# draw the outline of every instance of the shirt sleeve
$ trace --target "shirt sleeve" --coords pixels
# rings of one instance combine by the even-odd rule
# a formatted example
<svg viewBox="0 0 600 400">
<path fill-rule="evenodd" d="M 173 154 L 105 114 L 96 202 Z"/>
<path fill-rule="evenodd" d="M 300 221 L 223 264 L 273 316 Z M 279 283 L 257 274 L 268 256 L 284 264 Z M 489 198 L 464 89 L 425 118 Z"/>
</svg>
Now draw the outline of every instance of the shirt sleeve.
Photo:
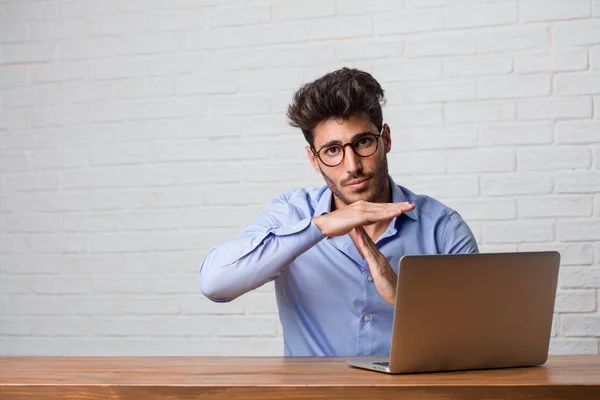
<svg viewBox="0 0 600 400">
<path fill-rule="evenodd" d="M 478 245 L 474 236 L 471 230 L 460 214 L 455 211 L 449 215 L 443 231 L 441 244 L 442 254 L 450 254 L 479 253 Z"/>
<path fill-rule="evenodd" d="M 234 239 L 210 249 L 201 264 L 198 275 L 201 292 L 210 299 L 217 302 L 227 302 L 274 279 L 296 258 L 324 238 L 325 236 L 309 217 L 300 218 L 297 210 L 283 197 L 277 197 Z"/>
</svg>

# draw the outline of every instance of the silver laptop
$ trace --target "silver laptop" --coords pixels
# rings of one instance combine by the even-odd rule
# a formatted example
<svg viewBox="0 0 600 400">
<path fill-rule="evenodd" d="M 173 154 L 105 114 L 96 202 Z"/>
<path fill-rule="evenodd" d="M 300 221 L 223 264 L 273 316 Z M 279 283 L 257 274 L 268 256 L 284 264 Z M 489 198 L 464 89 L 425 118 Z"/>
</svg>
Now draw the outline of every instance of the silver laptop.
<svg viewBox="0 0 600 400">
<path fill-rule="evenodd" d="M 560 260 L 560 254 L 554 251 L 538 252 L 403 256 L 400 261 L 390 354 L 389 358 L 355 358 L 347 361 L 351 366 L 389 373 L 411 373 L 535 366 L 545 364 L 548 356 Z"/>
</svg>

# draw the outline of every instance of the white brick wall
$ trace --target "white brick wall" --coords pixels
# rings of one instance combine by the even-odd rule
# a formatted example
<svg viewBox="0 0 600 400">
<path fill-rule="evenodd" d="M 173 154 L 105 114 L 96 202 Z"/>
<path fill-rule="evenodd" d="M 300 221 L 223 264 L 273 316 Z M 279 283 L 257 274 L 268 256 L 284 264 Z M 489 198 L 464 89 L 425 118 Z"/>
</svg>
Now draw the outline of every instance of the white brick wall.
<svg viewBox="0 0 600 400">
<path fill-rule="evenodd" d="M 423 0 L 362 2 L 355 0 L 299 1 L 202 0 L 105 2 L 92 0 L 0 1 L 0 354 L 86 355 L 281 355 L 281 332 L 271 283 L 228 304 L 215 304 L 200 295 L 195 273 L 208 248 L 237 234 L 275 194 L 295 186 L 323 184 L 306 159 L 302 134 L 286 125 L 284 113 L 296 87 L 342 65 L 368 69 L 382 83 L 389 99 L 383 115 L 392 128 L 393 150 L 389 157 L 392 176 L 412 190 L 434 196 L 460 211 L 470 224 L 483 251 L 559 250 L 562 262 L 551 346 L 552 353 L 599 353 L 600 329 L 600 3 L 596 0 L 503 0 L 480 2 L 469 0 Z"/>
</svg>

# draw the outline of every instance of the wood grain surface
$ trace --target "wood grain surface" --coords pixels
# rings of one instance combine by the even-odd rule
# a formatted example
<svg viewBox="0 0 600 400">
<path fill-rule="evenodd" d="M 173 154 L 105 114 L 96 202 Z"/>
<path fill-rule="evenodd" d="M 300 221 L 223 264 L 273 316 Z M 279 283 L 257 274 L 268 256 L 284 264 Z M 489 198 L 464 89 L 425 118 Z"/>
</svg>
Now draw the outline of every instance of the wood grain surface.
<svg viewBox="0 0 600 400">
<path fill-rule="evenodd" d="M 235 398 L 258 399 L 314 399 L 319 398 L 370 399 L 401 398 L 421 399 L 600 399 L 600 355 L 578 355 L 574 356 L 551 356 L 544 366 L 538 367 L 397 375 L 391 375 L 349 367 L 345 362 L 349 358 L 217 357 L 0 357 L 0 399 L 199 399 L 231 399 Z"/>
</svg>

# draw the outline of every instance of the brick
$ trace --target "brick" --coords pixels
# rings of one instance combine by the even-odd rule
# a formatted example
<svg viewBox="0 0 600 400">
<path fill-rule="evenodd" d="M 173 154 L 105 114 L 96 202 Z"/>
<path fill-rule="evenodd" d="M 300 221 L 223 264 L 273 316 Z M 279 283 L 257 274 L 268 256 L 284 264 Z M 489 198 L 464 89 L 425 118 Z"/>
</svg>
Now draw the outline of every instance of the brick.
<svg viewBox="0 0 600 400">
<path fill-rule="evenodd" d="M 544 0 L 540 1 L 526 1 L 520 4 L 520 18 L 522 22 L 558 21 L 565 21 L 565 20 L 591 17 L 591 6 L 589 0 L 575 0 L 565 3 L 559 0 Z"/>
<path fill-rule="evenodd" d="M 600 315 L 596 314 L 588 314 L 586 315 L 565 315 L 561 316 L 561 329 L 564 336 L 578 336 L 583 337 L 596 335 L 600 330 Z"/>
<path fill-rule="evenodd" d="M 485 122 L 495 121 L 512 120 L 515 118 L 516 110 L 515 104 L 511 102 L 485 101 L 478 101 L 474 102 L 465 102 L 447 103 L 444 107 L 444 118 L 447 123 Z"/>
<path fill-rule="evenodd" d="M 582 267 L 574 266 L 560 268 L 559 275 L 559 286 L 563 288 L 596 288 L 600 286 L 600 268 L 586 266 Z"/>
<path fill-rule="evenodd" d="M 479 145 L 484 146 L 522 145 L 550 144 L 554 138 L 554 127 L 552 123 L 518 123 L 516 124 L 507 124 L 483 126 L 479 127 Z"/>
<path fill-rule="evenodd" d="M 592 209 L 593 205 L 591 196 L 566 196 L 561 196 L 545 197 L 522 197 L 517 200 L 519 214 L 519 218 L 561 217 L 583 217 L 592 215 Z"/>
<path fill-rule="evenodd" d="M 587 241 L 600 240 L 600 221 L 596 220 L 564 220 L 562 221 L 558 221 L 558 230 L 559 234 L 558 236 L 561 241 Z"/>
<path fill-rule="evenodd" d="M 375 16 L 375 29 L 379 35 L 403 34 L 421 32 L 434 31 L 444 29 L 444 14 L 443 10 L 432 10 L 416 11 L 412 10 L 408 12 L 397 13 L 397 12 L 383 14 L 380 16 Z"/>
<path fill-rule="evenodd" d="M 525 53 L 515 54 L 515 72 L 520 73 L 547 72 L 555 72 L 578 71 L 587 69 L 588 65 L 587 55 L 585 49 L 571 48 L 566 49 L 540 50 Z"/>
<path fill-rule="evenodd" d="M 147 75 L 149 67 L 144 59 L 137 57 L 126 57 L 122 58 L 109 58 L 90 61 L 89 71 L 90 70 L 89 74 L 95 81 L 99 80 L 128 78 L 134 78 Z"/>
<path fill-rule="evenodd" d="M 325 19 L 315 19 L 306 21 L 306 30 L 305 35 L 302 40 L 326 40 L 348 38 L 363 37 L 372 36 L 373 32 L 373 24 L 371 20 L 366 20 L 362 17 L 343 17 L 345 18 Z"/>
<path fill-rule="evenodd" d="M 23 66 L 19 65 L 14 66 L 8 65 L 4 65 L 0 71 L 0 89 L 6 89 L 18 87 L 25 86 L 29 84 L 29 78 L 28 69 Z"/>
<path fill-rule="evenodd" d="M 409 176 L 440 175 L 445 174 L 446 170 L 446 161 L 444 157 L 440 155 L 439 151 L 432 152 L 416 151 L 412 151 L 408 153 L 388 153 L 389 172 L 392 176 L 411 175 Z"/>
<path fill-rule="evenodd" d="M 402 55 L 404 47 L 403 42 L 396 39 L 382 38 L 377 37 L 376 39 L 372 38 L 366 38 L 346 40 L 337 43 L 335 53 L 339 60 L 356 60 L 375 59 L 391 57 L 398 57 Z"/>
<path fill-rule="evenodd" d="M 148 151 L 147 147 L 140 144 L 134 143 L 132 144 L 120 144 L 117 146 L 110 145 L 104 146 L 97 146 L 91 150 L 90 155 L 91 164 L 100 166 L 105 165 L 141 164 L 142 163 L 148 162 Z"/>
<path fill-rule="evenodd" d="M 57 337 L 6 337 L 3 338 L 7 351 L 4 355 L 13 356 L 60 356 L 64 354 L 64 347 L 63 338 Z"/>
<path fill-rule="evenodd" d="M 476 86 L 474 81 L 445 81 L 439 80 L 434 83 L 418 84 L 409 84 L 404 93 L 405 100 L 410 103 L 421 103 L 442 102 L 462 100 L 474 100 L 476 97 Z"/>
<path fill-rule="evenodd" d="M 555 45 L 558 47 L 566 47 L 588 45 L 600 43 L 600 21 L 593 19 L 588 20 L 573 21 L 555 24 L 554 33 Z"/>
<path fill-rule="evenodd" d="M 505 77 L 481 78 L 477 80 L 477 97 L 485 99 L 504 98 L 533 97 L 548 96 L 551 92 L 551 79 L 550 75 L 532 75 L 530 76 L 515 76 Z"/>
<path fill-rule="evenodd" d="M 576 312 L 592 312 L 596 311 L 596 294 L 595 290 L 559 290 L 557 293 L 555 305 L 555 312 L 559 313 Z"/>
<path fill-rule="evenodd" d="M 572 172 L 560 171 L 556 173 L 556 193 L 585 193 L 596 192 L 600 186 L 600 172 L 590 171 L 580 171 Z"/>
<path fill-rule="evenodd" d="M 117 14 L 119 10 L 117 2 L 110 1 L 99 3 L 92 0 L 73 0 L 60 3 L 60 14 L 62 18 L 81 17 L 91 17 L 101 15 Z"/>
<path fill-rule="evenodd" d="M 176 183 L 176 178 L 170 169 L 153 166 L 124 165 L 107 168 L 98 168 L 87 171 L 65 171 L 62 175 L 62 184 L 64 188 L 74 189 L 93 188 L 105 188 L 136 187 L 172 185 Z"/>
<path fill-rule="evenodd" d="M 52 62 L 54 63 L 35 65 L 31 66 L 31 79 L 32 83 L 61 82 L 83 80 L 88 76 L 90 70 L 88 63 L 82 62 Z"/>
<path fill-rule="evenodd" d="M 594 107 L 593 114 L 597 119 L 600 118 L 600 96 L 593 98 Z"/>
<path fill-rule="evenodd" d="M 448 58 L 443 60 L 443 67 L 444 75 L 449 76 L 464 76 L 468 77 L 475 76 L 486 75 L 507 74 L 513 72 L 513 58 L 505 55 L 495 56 L 482 56 L 468 57 Z"/>
<path fill-rule="evenodd" d="M 277 314 L 278 310 L 276 301 L 275 296 L 271 293 L 255 292 L 251 292 L 245 295 L 246 311 L 247 315 L 260 314 Z"/>
<path fill-rule="evenodd" d="M 593 245 L 586 243 L 524 243 L 519 245 L 519 251 L 558 251 L 561 256 L 561 266 L 588 265 L 592 265 L 594 258 L 594 250 Z"/>
<path fill-rule="evenodd" d="M 476 176 L 447 176 L 433 177 L 429 176 L 421 177 L 417 177 L 399 176 L 397 181 L 411 190 L 418 193 L 426 193 L 430 196 L 438 198 L 461 198 L 476 197 L 479 193 L 478 182 Z"/>
<path fill-rule="evenodd" d="M 60 19 L 50 21 L 31 23 L 31 35 L 30 39 L 33 41 L 50 41 L 69 40 L 75 38 L 88 36 L 88 26 L 84 19 Z"/>
<path fill-rule="evenodd" d="M 442 125 L 442 107 L 437 105 L 419 105 L 419 106 L 388 108 L 388 112 L 390 116 L 387 122 L 394 126 L 403 127 L 426 126 L 437 125 Z"/>
<path fill-rule="evenodd" d="M 502 151 L 498 150 L 494 151 L 482 150 L 459 150 L 447 155 L 447 169 L 449 173 L 465 173 L 488 172 L 507 172 L 515 170 L 515 156 L 513 151 Z"/>
<path fill-rule="evenodd" d="M 252 4 L 248 5 L 240 5 L 233 7 L 216 7 L 210 9 L 209 14 L 210 25 L 213 27 L 220 27 L 252 24 L 269 22 L 271 19 L 271 12 L 269 4 Z M 276 10 L 277 4 L 273 5 L 273 15 L 275 19 L 277 16 Z M 305 9 L 310 9 L 315 7 L 305 7 Z"/>
<path fill-rule="evenodd" d="M 260 96 L 248 96 L 221 96 L 212 98 L 210 107 L 213 114 L 217 116 L 234 115 L 241 115 L 267 113 L 270 111 L 270 101 L 268 97 Z"/>
<path fill-rule="evenodd" d="M 519 50 L 525 50 L 549 47 L 551 42 L 551 37 L 549 28 L 544 26 L 522 26 L 516 27 L 499 28 L 492 30 L 488 33 L 483 33 L 477 36 L 477 53 L 501 52 Z"/>
<path fill-rule="evenodd" d="M 516 208 L 514 200 L 495 199 L 489 200 L 485 200 L 454 200 L 447 203 L 447 205 L 460 213 L 464 219 L 469 221 L 484 220 L 504 220 L 516 218 Z"/>
<path fill-rule="evenodd" d="M 259 336 L 274 336 L 276 333 L 276 329 L 278 320 L 276 316 L 268 317 L 252 317 L 246 316 L 242 318 L 233 316 L 216 316 L 211 318 L 211 334 L 222 337 L 236 337 Z"/>
<path fill-rule="evenodd" d="M 27 171 L 29 167 L 29 163 L 26 154 L 22 153 L 9 153 L 4 151 L 0 160 L 0 172 L 16 172 Z"/>
<path fill-rule="evenodd" d="M 103 137 L 109 136 L 106 143 L 123 142 L 144 142 L 149 143 L 150 150 L 153 145 L 149 142 L 163 141 L 163 146 L 168 142 L 176 140 L 180 129 L 177 122 L 182 122 L 187 120 L 180 120 L 176 121 L 135 121 L 119 123 L 117 127 L 110 127 L 110 134 L 107 132 Z M 202 129 L 202 127 L 194 123 L 194 129 Z M 105 144 L 99 138 L 98 139 L 99 144 Z M 109 132 L 109 127 L 105 129 Z"/>
<path fill-rule="evenodd" d="M 53 60 L 56 49 L 56 44 L 49 42 L 25 42 L 27 43 L 11 44 L 5 44 L 2 48 L 2 62 L 9 64 L 43 62 L 48 62 Z"/>
<path fill-rule="evenodd" d="M 499 196 L 537 194 L 547 194 L 552 192 L 554 184 L 554 174 L 540 172 L 540 173 L 499 174 L 495 175 L 482 176 L 480 179 L 482 195 L 489 196 Z"/>
<path fill-rule="evenodd" d="M 442 68 L 439 60 L 402 60 L 400 61 L 388 61 L 375 64 L 372 75 L 378 80 L 385 82 L 390 82 L 407 81 L 411 82 L 415 80 L 429 80 L 439 78 L 442 73 Z"/>
<path fill-rule="evenodd" d="M 542 242 L 554 240 L 554 221 L 515 221 L 513 222 L 499 222 L 489 223 L 483 226 L 483 241 L 486 243 L 509 243 L 532 242 Z"/>
<path fill-rule="evenodd" d="M 583 73 L 556 74 L 555 78 L 555 93 L 558 95 L 575 95 L 596 94 L 600 94 L 600 72 L 587 72 Z"/>
<path fill-rule="evenodd" d="M 151 144 L 149 147 L 149 160 L 152 162 L 171 162 L 194 161 L 206 159 L 210 156 L 210 142 L 205 140 L 198 141 L 188 141 L 175 143 L 163 143 Z"/>
<path fill-rule="evenodd" d="M 34 292 L 41 294 L 55 294 L 59 295 L 74 294 L 83 294 L 90 293 L 92 288 L 92 281 L 91 277 L 85 276 L 60 276 L 53 279 L 38 279 L 32 280 L 31 284 Z"/>
<path fill-rule="evenodd" d="M 279 2 L 272 4 L 272 15 L 274 21 L 283 20 L 306 19 L 326 17 L 331 17 L 335 15 L 336 11 L 336 2 L 331 0 L 320 1 L 310 0 L 306 1 L 292 0 L 293 1 Z M 237 6 L 233 8 L 239 9 L 241 7 Z M 266 8 L 268 12 L 269 7 L 267 4 Z M 342 9 L 343 5 L 340 5 L 340 9 Z"/>
<path fill-rule="evenodd" d="M 146 232 L 133 232 L 129 233 L 122 233 L 116 234 L 112 233 L 108 234 L 99 234 L 90 236 L 89 240 L 90 252 L 95 253 L 132 252 L 148 251 L 151 247 L 153 239 L 151 234 Z"/>
<path fill-rule="evenodd" d="M 37 315 L 62 314 L 65 308 L 65 303 L 61 296 L 43 295 L 36 294 L 36 295 L 29 294 L 25 295 L 19 294 L 14 294 L 10 296 L 10 314 L 21 316 L 24 315 Z"/>
<path fill-rule="evenodd" d="M 20 109 L 13 109 L 11 110 L 0 110 L 0 130 L 4 130 L 4 129 L 13 131 L 16 130 L 24 130 L 28 128 L 30 119 L 30 114 L 28 110 Z M 0 143 L 4 143 L 6 139 L 4 139 L 5 133 L 0 137 Z M 12 133 L 12 136 L 16 136 L 16 134 Z"/>
<path fill-rule="evenodd" d="M 302 69 L 292 69 L 286 68 L 284 69 L 270 69 L 250 70 L 236 75 L 239 82 L 239 91 L 244 93 L 257 92 L 266 92 L 288 90 L 290 91 L 299 88 L 304 82 Z"/>
<path fill-rule="evenodd" d="M 600 47 L 592 47 L 590 48 L 589 49 L 589 56 L 591 67 L 594 70 L 600 70 Z"/>
<path fill-rule="evenodd" d="M 119 217 L 118 224 L 121 231 L 155 230 L 164 230 L 177 229 L 179 226 L 179 222 L 176 213 L 167 211 L 158 212 L 154 211 L 151 213 L 146 213 L 134 212 L 122 213 Z"/>
<path fill-rule="evenodd" d="M 550 340 L 549 354 L 554 355 L 562 355 L 585 354 L 598 354 L 598 340 L 589 338 L 585 339 L 572 339 L 554 338 Z"/>
<path fill-rule="evenodd" d="M 0 43 L 5 44 L 17 43 L 27 41 L 29 38 L 29 33 L 27 24 L 17 23 L 10 23 L 0 28 Z"/>
<path fill-rule="evenodd" d="M 600 142 L 600 121 L 592 120 L 586 121 L 560 121 L 556 123 L 556 142 L 560 144 L 591 144 Z"/>
<path fill-rule="evenodd" d="M 559 147 L 542 147 L 519 149 L 517 153 L 517 163 L 518 169 L 523 171 L 534 170 L 557 170 L 585 168 L 590 168 L 592 161 L 592 155 L 588 148 L 581 146 L 561 146 Z"/>
<path fill-rule="evenodd" d="M 537 99 L 519 100 L 517 107 L 518 118 L 524 120 L 548 119 L 587 118 L 591 118 L 592 114 L 592 103 L 591 98 L 585 97 L 574 97 L 570 98 L 557 98 Z"/>
<path fill-rule="evenodd" d="M 109 232 L 118 230 L 119 225 L 119 221 L 116 215 L 104 214 L 84 214 L 74 215 L 70 214 L 63 217 L 64 232 Z"/>
<path fill-rule="evenodd" d="M 95 357 L 118 356 L 124 355 L 126 346 L 122 338 L 106 338 L 108 337 L 95 338 L 91 337 L 85 338 L 72 337 L 65 341 L 64 350 L 64 355 L 69 356 L 82 356 Z M 127 346 L 127 349 L 131 350 L 131 348 Z"/>
<path fill-rule="evenodd" d="M 3 16 L 5 21 L 18 22 L 28 22 L 59 19 L 59 4 L 50 2 L 44 2 L 35 4 L 29 3 L 17 3 L 11 2 L 3 7 Z"/>
<path fill-rule="evenodd" d="M 243 180 L 245 183 L 264 182 L 280 182 L 290 180 L 300 185 L 300 182 L 305 182 L 311 180 L 315 175 L 314 169 L 306 161 L 299 163 L 290 163 L 286 162 L 278 163 L 275 168 L 272 161 L 268 162 L 249 163 L 243 167 Z"/>
<path fill-rule="evenodd" d="M 600 0 L 593 0 L 593 6 L 594 16 L 596 17 L 600 17 Z"/>
<path fill-rule="evenodd" d="M 343 15 L 360 15 L 382 13 L 390 11 L 397 11 L 405 8 L 404 3 L 391 0 L 386 0 L 374 2 L 359 2 L 352 0 L 337 0 L 337 6 L 338 14 Z"/>
<path fill-rule="evenodd" d="M 81 125 L 89 123 L 92 118 L 92 108 L 102 108 L 102 106 L 98 107 L 85 104 L 80 104 L 76 105 L 67 105 L 59 108 L 55 107 L 37 107 L 32 110 L 31 123 L 33 127 L 42 129 L 44 128 L 61 127 L 69 125 Z"/>
<path fill-rule="evenodd" d="M 9 175 L 4 178 L 4 190 L 9 191 L 28 191 L 51 190 L 55 190 L 59 188 L 60 180 L 58 173 L 50 172 L 38 172 L 34 173 L 21 173 L 17 175 Z"/>
<path fill-rule="evenodd" d="M 474 54 L 476 51 L 476 37 L 462 33 L 453 33 L 447 32 L 443 34 L 428 34 L 416 35 L 413 37 L 408 37 L 405 42 L 405 56 L 409 58 L 413 58 L 435 56 L 440 56 L 463 55 Z"/>
<path fill-rule="evenodd" d="M 516 2 L 510 2 L 502 2 L 496 3 L 471 5 L 452 7 L 446 9 L 446 14 L 445 27 L 450 28 L 463 28 L 487 26 L 506 25 L 516 24 L 518 20 L 518 7 Z"/>
<path fill-rule="evenodd" d="M 405 143 L 407 150 L 422 150 L 437 149 L 460 148 L 471 148 L 477 146 L 477 129 L 469 126 L 458 126 L 456 127 L 432 128 L 419 128 L 405 129 L 402 133 L 406 138 Z"/>
<path fill-rule="evenodd" d="M 61 231 L 62 222 L 62 218 L 60 215 L 50 214 L 10 214 L 5 216 L 4 227 L 4 231 L 7 233 L 24 233 L 47 232 L 57 232 Z"/>
<path fill-rule="evenodd" d="M 20 87 L 4 90 L 2 99 L 4 108 L 15 108 L 31 106 L 31 107 L 40 106 L 50 106 L 59 104 L 61 101 L 61 87 L 57 85 L 50 84 L 46 85 L 37 85 L 34 87 Z"/>
</svg>

